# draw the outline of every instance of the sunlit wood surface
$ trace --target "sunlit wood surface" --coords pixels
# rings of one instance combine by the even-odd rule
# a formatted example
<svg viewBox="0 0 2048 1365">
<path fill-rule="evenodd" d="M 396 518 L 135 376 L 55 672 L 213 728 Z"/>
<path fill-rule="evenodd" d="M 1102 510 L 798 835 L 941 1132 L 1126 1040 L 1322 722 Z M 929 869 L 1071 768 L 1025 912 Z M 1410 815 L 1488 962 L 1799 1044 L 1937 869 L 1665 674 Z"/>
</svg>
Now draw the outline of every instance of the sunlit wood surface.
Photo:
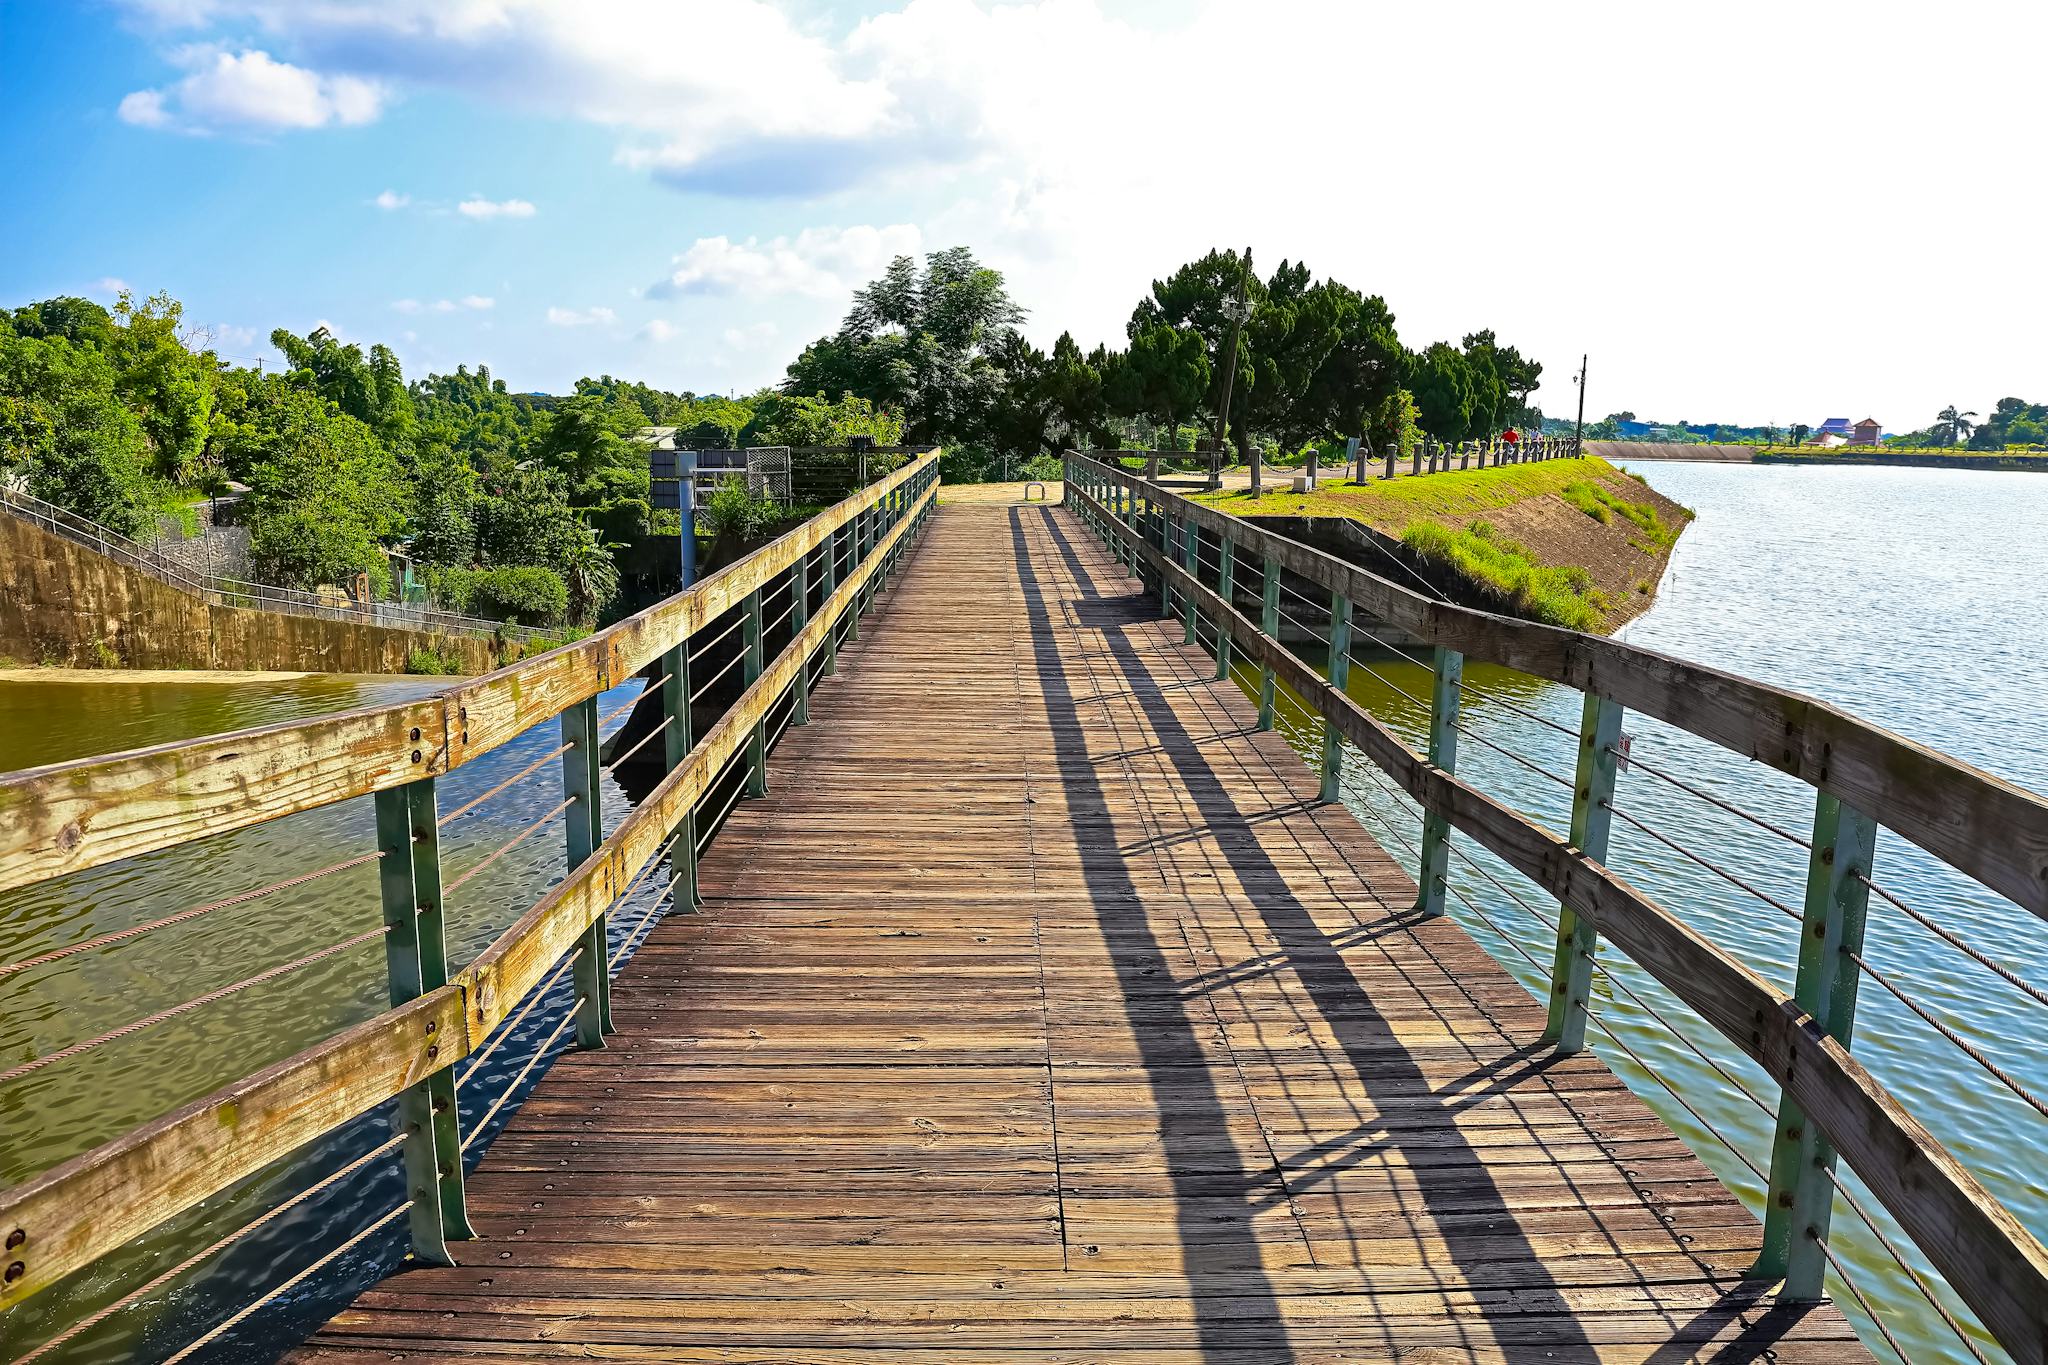
<svg viewBox="0 0 2048 1365">
<path fill-rule="evenodd" d="M 405 1270 L 334 1319 L 299 1354 L 320 1362 L 495 1357 L 749 1362 L 1627 1360 L 1867 1358 L 1835 1308 L 1776 1309 L 1765 1288 L 1741 1280 L 1760 1228 L 1675 1136 L 1594 1057 L 1551 1058 L 1538 1005 L 1453 922 L 1412 918 L 1413 883 L 1341 806 L 1315 806 L 1316 778 L 1278 735 L 1254 730 L 1255 708 L 1064 512 L 1028 505 L 944 507 L 772 763 L 769 798 L 742 804 L 703 865 L 704 913 L 669 917 L 621 972 L 609 1047 L 563 1056 L 492 1147 L 468 1187 L 480 1241 L 459 1246 L 462 1267 Z"/>
</svg>

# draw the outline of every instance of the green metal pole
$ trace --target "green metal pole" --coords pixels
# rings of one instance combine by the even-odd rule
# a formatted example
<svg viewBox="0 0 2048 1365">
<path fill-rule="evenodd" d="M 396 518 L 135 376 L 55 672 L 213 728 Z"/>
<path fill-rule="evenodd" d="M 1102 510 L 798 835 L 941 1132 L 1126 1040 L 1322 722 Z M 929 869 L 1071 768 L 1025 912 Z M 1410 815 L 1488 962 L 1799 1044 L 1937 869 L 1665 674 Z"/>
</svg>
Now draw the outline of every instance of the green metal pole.
<svg viewBox="0 0 2048 1365">
<path fill-rule="evenodd" d="M 663 669 L 668 679 L 663 688 L 663 705 L 668 724 L 665 734 L 666 770 L 672 772 L 684 762 L 694 745 L 693 727 L 689 706 L 689 640 L 688 636 L 663 655 Z M 695 804 L 682 817 L 680 834 L 675 845 L 681 852 L 677 860 L 678 880 L 687 899 L 684 903 L 692 910 L 698 905 L 696 855 L 697 824 Z"/>
<path fill-rule="evenodd" d="M 804 631 L 809 619 L 809 599 L 810 591 L 808 556 L 799 556 L 793 568 L 793 605 L 791 627 L 793 635 Z M 792 724 L 807 725 L 810 721 L 810 658 L 801 661 L 795 681 L 795 696 Z"/>
<path fill-rule="evenodd" d="M 824 579 L 822 589 L 824 598 L 829 601 L 838 588 L 838 556 L 837 543 L 840 535 L 835 531 L 827 535 L 823 568 Z M 836 675 L 838 624 L 835 620 L 825 633 L 823 673 L 827 676 Z"/>
<path fill-rule="evenodd" d="M 1270 639 L 1278 641 L 1280 616 L 1279 600 L 1281 567 L 1271 555 L 1263 557 L 1261 632 Z M 1276 723 L 1276 679 L 1272 665 L 1266 664 L 1261 667 L 1260 699 L 1257 728 L 1263 731 L 1271 731 Z"/>
<path fill-rule="evenodd" d="M 1159 576 L 1162 615 L 1170 619 L 1174 614 L 1172 600 L 1172 587 L 1169 575 L 1162 566 Z M 1164 558 L 1170 561 L 1173 556 L 1169 544 L 1172 533 L 1170 517 L 1155 511 L 1155 515 L 1159 520 L 1159 547 Z"/>
<path fill-rule="evenodd" d="M 1199 529 L 1193 521 L 1184 522 L 1182 540 L 1182 566 L 1190 577 L 1199 581 Z M 1196 639 L 1196 617 L 1195 600 L 1191 593 L 1182 594 L 1182 615 L 1184 627 L 1184 644 L 1193 644 Z"/>
<path fill-rule="evenodd" d="M 1875 821 L 1826 793 L 1816 793 L 1816 808 L 1793 1000 L 1846 1048 L 1852 1041 L 1859 975 L 1852 955 L 1862 951 L 1877 828 Z M 1795 1303 L 1823 1298 L 1827 1263 L 1824 1251 L 1834 1199 L 1837 1156 L 1832 1144 L 1788 1092 L 1781 1096 L 1766 1204 L 1764 1240 L 1751 1276 L 1784 1280 L 1778 1297 Z"/>
<path fill-rule="evenodd" d="M 396 1007 L 447 984 L 447 976 L 434 778 L 429 777 L 375 794 L 375 814 L 380 858 L 379 879 L 384 923 L 389 1004 Z M 449 1065 L 400 1094 L 395 1124 L 406 1139 L 402 1150 L 411 1202 L 409 1218 L 415 1256 L 425 1262 L 454 1265 L 445 1241 L 475 1236 L 466 1215 L 455 1073 Z M 433 1059 L 441 1045 L 430 1040 L 427 1055 Z"/>
<path fill-rule="evenodd" d="M 1229 617 L 1233 602 L 1234 584 L 1234 542 L 1227 533 L 1220 537 L 1219 554 L 1219 593 L 1225 609 L 1217 614 L 1215 625 L 1217 633 L 1216 657 L 1217 661 L 1216 678 L 1220 680 L 1230 677 L 1231 659 L 1231 635 L 1229 625 Z"/>
<path fill-rule="evenodd" d="M 1606 857 L 1624 708 L 1612 701 L 1589 693 L 1584 698 L 1574 789 L 1570 837 L 1572 846 L 1597 861 Z M 1583 1050 L 1597 944 L 1597 930 L 1588 917 L 1566 903 L 1559 903 L 1559 937 L 1555 948 L 1547 1024 L 1542 1040 L 1565 1054 Z"/>
<path fill-rule="evenodd" d="M 747 596 L 742 627 L 742 647 L 745 651 L 742 672 L 743 689 L 748 688 L 760 677 L 764 666 L 761 589 L 757 588 Z M 747 745 L 747 770 L 746 791 L 748 796 L 758 798 L 767 794 L 766 756 L 766 714 L 752 726 Z"/>
<path fill-rule="evenodd" d="M 1427 762 L 1445 773 L 1455 772 L 1459 715 L 1461 710 L 1462 653 L 1438 645 L 1433 652 L 1433 682 Z M 1447 881 L 1450 825 L 1445 818 L 1433 812 L 1425 812 L 1417 878 L 1418 896 L 1414 910 L 1430 915 L 1444 914 Z"/>
<path fill-rule="evenodd" d="M 602 821 L 600 804 L 597 699 L 593 696 L 564 709 L 560 718 L 562 741 L 568 746 L 562 758 L 565 794 L 572 802 L 566 813 L 569 868 L 574 869 L 589 859 L 602 840 Z M 575 1026 L 580 1047 L 603 1048 L 603 1034 L 613 1031 L 609 1008 L 608 914 L 600 914 L 581 936 L 572 976 L 579 999 Z"/>
<path fill-rule="evenodd" d="M 1329 660 L 1327 667 L 1327 678 L 1340 693 L 1347 690 L 1351 628 L 1351 605 L 1348 596 L 1341 592 L 1332 592 Z M 1340 798 L 1342 770 L 1342 737 L 1335 725 L 1325 718 L 1322 756 L 1320 799 L 1324 802 L 1334 802 Z"/>
</svg>

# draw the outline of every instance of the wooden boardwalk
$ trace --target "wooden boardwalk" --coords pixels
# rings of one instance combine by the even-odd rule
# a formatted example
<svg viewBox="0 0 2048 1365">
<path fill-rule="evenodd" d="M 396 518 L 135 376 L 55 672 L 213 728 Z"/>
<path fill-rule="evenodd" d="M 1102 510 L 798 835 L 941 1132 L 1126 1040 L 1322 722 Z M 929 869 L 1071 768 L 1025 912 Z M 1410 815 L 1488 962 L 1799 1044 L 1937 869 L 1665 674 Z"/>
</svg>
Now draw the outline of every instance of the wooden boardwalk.
<svg viewBox="0 0 2048 1365">
<path fill-rule="evenodd" d="M 706 912 L 662 922 L 617 980 L 612 1045 L 562 1057 L 491 1148 L 468 1190 L 481 1241 L 457 1247 L 464 1266 L 406 1270 L 336 1317 L 298 1355 L 319 1362 L 499 1357 L 744 1362 L 1626 1360 L 1867 1358 L 1835 1309 L 1785 1310 L 1739 1277 L 1759 1241 L 1758 1223 L 1595 1057 L 1551 1058 L 1536 1003 L 1452 922 L 1411 918 L 1412 883 L 1342 807 L 1315 805 L 1315 776 L 1198 653 L 1065 513 L 1036 506 L 944 508 L 771 765 L 771 797 L 742 805 L 702 867 Z"/>
</svg>

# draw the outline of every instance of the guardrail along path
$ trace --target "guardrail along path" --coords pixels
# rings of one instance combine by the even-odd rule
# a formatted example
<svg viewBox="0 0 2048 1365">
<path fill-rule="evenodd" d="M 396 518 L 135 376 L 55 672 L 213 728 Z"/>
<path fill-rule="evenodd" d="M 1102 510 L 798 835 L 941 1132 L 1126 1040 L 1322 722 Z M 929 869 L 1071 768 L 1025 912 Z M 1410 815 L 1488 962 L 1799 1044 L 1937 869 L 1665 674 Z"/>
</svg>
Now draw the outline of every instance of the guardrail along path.
<svg viewBox="0 0 2048 1365">
<path fill-rule="evenodd" d="M 318 1361 L 590 1355 L 659 1360 L 1075 1360 L 1354 1361 L 1436 1348 L 1440 1358 L 1676 1359 L 1774 1350 L 1781 1361 L 1865 1356 L 1835 1308 L 1781 1304 L 1742 1274 L 1758 1253 L 1759 1223 L 1596 1057 L 1539 1044 L 1546 1012 L 1449 918 L 1414 916 L 1415 887 L 1276 734 L 1255 729 L 1256 708 L 1063 509 L 946 507 L 771 759 L 767 799 L 742 802 L 700 869 L 704 913 L 663 920 L 616 980 L 607 1047 L 562 1055 L 468 1181 L 469 1212 L 481 1239 L 456 1248 L 460 1266 L 408 1269 L 329 1322 L 298 1357 Z"/>
</svg>

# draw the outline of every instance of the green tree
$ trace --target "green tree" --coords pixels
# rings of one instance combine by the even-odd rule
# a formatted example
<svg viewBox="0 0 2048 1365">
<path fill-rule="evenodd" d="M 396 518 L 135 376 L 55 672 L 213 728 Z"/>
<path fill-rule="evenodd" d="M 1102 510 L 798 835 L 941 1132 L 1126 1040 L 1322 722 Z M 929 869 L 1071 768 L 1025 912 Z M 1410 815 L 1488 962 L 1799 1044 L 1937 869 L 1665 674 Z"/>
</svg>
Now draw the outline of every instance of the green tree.
<svg viewBox="0 0 2048 1365">
<path fill-rule="evenodd" d="M 1439 341 L 1414 358 L 1410 387 L 1418 409 L 1421 428 L 1439 442 L 1464 441 L 1472 432 L 1477 401 L 1471 367 L 1462 353 L 1448 344 Z"/>
<path fill-rule="evenodd" d="M 1212 387 L 1208 347 L 1203 337 L 1192 328 L 1157 322 L 1136 334 L 1111 379 L 1107 399 L 1115 412 L 1142 417 L 1169 431 L 1199 413 Z"/>
<path fill-rule="evenodd" d="M 39 338 L 0 334 L 0 465 L 33 495 L 127 535 L 135 534 L 145 526 L 152 491 L 145 467 L 149 449 L 140 423 L 119 397 L 114 369 L 99 348 L 73 343 L 58 331 Z"/>
<path fill-rule="evenodd" d="M 1936 422 L 1931 430 L 1937 443 L 1952 446 L 1961 444 L 1970 434 L 1973 428 L 1973 420 L 1979 414 L 1967 411 L 1959 411 L 1955 405 L 1951 404 L 1938 413 Z"/>
<path fill-rule="evenodd" d="M 340 342 L 324 325 L 301 339 L 282 327 L 271 332 L 271 341 L 292 367 L 292 382 L 311 387 L 342 413 L 363 422 L 390 445 L 410 440 L 417 415 L 395 354 L 383 345 L 373 345 L 367 358 L 359 346 Z"/>
<path fill-rule="evenodd" d="M 136 415 L 151 446 L 153 467 L 160 475 L 183 483 L 196 474 L 209 435 L 214 408 L 214 379 L 218 366 L 212 354 L 193 354 L 182 336 L 182 305 L 161 292 L 138 305 L 128 291 L 123 290 L 112 313 L 116 323 L 108 353 L 117 374 L 119 391 Z"/>
<path fill-rule="evenodd" d="M 620 574 L 611 555 L 599 541 L 597 533 L 589 527 L 580 527 L 577 534 L 566 541 L 564 557 L 560 571 L 565 585 L 567 610 L 573 620 L 586 625 L 594 621 L 598 613 L 616 597 L 620 586 Z"/>
<path fill-rule="evenodd" d="M 277 438 L 266 456 L 250 470 L 251 555 L 259 578 L 300 589 L 347 584 L 357 573 L 368 573 L 376 584 L 387 572 L 381 543 L 396 540 L 408 527 L 412 491 L 395 456 L 363 421 L 335 410 L 316 393 L 294 387 L 281 395 L 271 412 Z"/>
<path fill-rule="evenodd" d="M 1405 389 L 1396 388 L 1383 398 L 1372 413 L 1366 428 L 1366 435 L 1375 454 L 1383 459 L 1390 454 L 1403 461 L 1412 454 L 1421 438 L 1417 407 L 1411 394 Z"/>
<path fill-rule="evenodd" d="M 853 437 L 868 437 L 884 447 L 902 444 L 903 424 L 900 418 L 878 408 L 868 399 L 852 395 L 829 401 L 822 393 L 810 396 L 769 392 L 760 395 L 753 404 L 753 414 L 740 439 L 748 445 L 843 446 Z"/>
</svg>

